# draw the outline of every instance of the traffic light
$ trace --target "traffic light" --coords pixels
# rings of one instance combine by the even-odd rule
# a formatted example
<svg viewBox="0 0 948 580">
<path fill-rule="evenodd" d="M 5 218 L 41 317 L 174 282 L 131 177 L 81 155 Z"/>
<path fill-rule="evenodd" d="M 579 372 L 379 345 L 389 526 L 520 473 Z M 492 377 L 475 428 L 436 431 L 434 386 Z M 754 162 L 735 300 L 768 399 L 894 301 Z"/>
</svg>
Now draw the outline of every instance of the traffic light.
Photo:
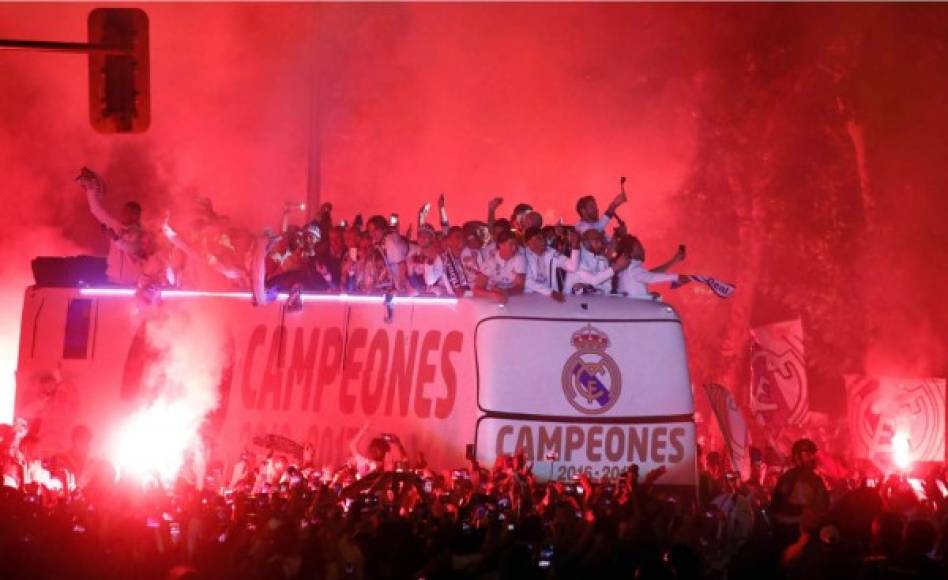
<svg viewBox="0 0 948 580">
<path fill-rule="evenodd" d="M 89 53 L 89 68 L 90 120 L 94 129 L 102 133 L 138 133 L 146 131 L 150 123 L 149 51 L 148 17 L 145 12 L 139 9 L 96 8 L 90 13 L 88 19 L 89 44 L 98 47 Z"/>
</svg>

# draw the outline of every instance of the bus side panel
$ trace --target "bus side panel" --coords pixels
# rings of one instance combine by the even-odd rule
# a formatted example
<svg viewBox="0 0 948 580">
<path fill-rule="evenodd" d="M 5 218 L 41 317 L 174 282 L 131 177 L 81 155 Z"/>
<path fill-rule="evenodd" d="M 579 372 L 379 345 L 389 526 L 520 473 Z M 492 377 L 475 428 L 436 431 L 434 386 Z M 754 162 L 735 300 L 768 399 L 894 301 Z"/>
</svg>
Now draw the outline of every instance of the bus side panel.
<svg viewBox="0 0 948 580">
<path fill-rule="evenodd" d="M 473 443 L 474 409 L 472 346 L 457 317 L 445 317 L 445 306 L 397 306 L 391 323 L 384 323 L 385 309 L 379 305 L 349 305 L 332 303 L 306 307 L 305 318 L 286 317 L 282 348 L 280 326 L 256 328 L 240 349 L 235 369 L 235 395 L 231 399 L 222 440 L 245 446 L 255 434 L 278 433 L 313 445 L 317 463 L 336 465 L 348 458 L 348 443 L 362 426 L 369 426 L 369 437 L 390 431 L 400 436 L 410 456 L 422 451 L 432 467 L 451 467 L 463 463 L 465 443 Z"/>
<path fill-rule="evenodd" d="M 63 341 L 66 315 L 71 293 L 67 291 L 53 291 L 47 292 L 28 289 L 25 296 L 22 318 L 18 363 L 16 374 L 15 416 L 35 419 L 33 429 L 39 429 L 41 451 L 60 451 L 68 444 L 72 420 L 82 408 L 82 386 L 84 378 L 76 375 L 82 373 L 83 366 L 81 361 L 63 361 Z"/>
<path fill-rule="evenodd" d="M 447 468 L 463 465 L 465 444 L 473 443 L 475 422 L 473 340 L 463 329 L 473 327 L 469 310 L 443 305 L 396 305 L 392 322 L 385 323 L 383 305 L 351 305 L 341 302 L 307 303 L 302 313 L 285 314 L 280 303 L 256 309 L 246 301 L 226 298 L 172 298 L 143 315 L 131 297 L 96 297 L 86 359 L 63 359 L 63 340 L 69 303 L 79 292 L 49 289 L 28 297 L 25 311 L 44 301 L 37 327 L 35 357 L 22 356 L 32 335 L 24 333 L 18 375 L 17 416 L 46 418 L 41 439 L 43 452 L 57 452 L 68 447 L 68 434 L 74 425 L 86 424 L 94 431 L 94 452 L 107 457 L 124 418 L 156 396 L 162 370 L 170 360 L 192 383 L 215 382 L 219 397 L 218 408 L 209 415 L 205 432 L 210 435 L 214 456 L 230 464 L 257 434 L 277 433 L 314 445 L 316 463 L 336 465 L 348 458 L 348 443 L 361 426 L 369 425 L 369 437 L 388 431 L 400 435 L 410 456 L 422 451 L 433 468 Z"/>
</svg>

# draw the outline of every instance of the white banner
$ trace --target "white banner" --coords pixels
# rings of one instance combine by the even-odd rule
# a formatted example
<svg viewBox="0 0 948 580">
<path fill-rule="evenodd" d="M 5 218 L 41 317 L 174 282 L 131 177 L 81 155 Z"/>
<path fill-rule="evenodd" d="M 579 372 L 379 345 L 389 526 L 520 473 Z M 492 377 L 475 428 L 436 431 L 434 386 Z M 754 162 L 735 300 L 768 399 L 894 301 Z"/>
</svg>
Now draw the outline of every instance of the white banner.
<svg viewBox="0 0 948 580">
<path fill-rule="evenodd" d="M 704 386 L 711 407 L 714 412 L 727 447 L 732 470 L 739 471 L 745 479 L 750 474 L 749 449 L 749 434 L 747 424 L 730 391 L 721 385 L 715 384 L 705 384 Z"/>
<path fill-rule="evenodd" d="M 891 468 L 894 463 L 894 449 L 893 439 L 897 434 L 908 440 L 908 455 L 912 461 L 932 461 L 941 462 L 945 460 L 945 410 L 946 380 L 942 378 L 915 378 L 869 377 L 858 375 L 846 375 L 846 382 L 849 424 L 852 449 L 856 457 L 870 459 L 882 468 Z"/>
<path fill-rule="evenodd" d="M 751 350 L 751 384 L 749 396 L 749 408 L 756 422 L 778 430 L 787 425 L 800 425 L 806 420 L 809 409 L 802 322 L 798 319 L 759 327 L 751 330 L 752 343 Z"/>
<path fill-rule="evenodd" d="M 633 464 L 638 466 L 641 477 L 662 466 L 668 470 L 655 483 L 669 485 L 696 485 L 695 452 L 696 447 L 694 422 L 677 422 L 637 424 L 599 424 L 545 421 L 529 421 L 484 417 L 477 424 L 477 458 L 483 465 L 492 465 L 498 455 L 511 455 L 522 449 L 537 466 L 533 472 L 539 479 L 565 480 L 584 472 L 592 478 L 617 477 Z"/>
</svg>

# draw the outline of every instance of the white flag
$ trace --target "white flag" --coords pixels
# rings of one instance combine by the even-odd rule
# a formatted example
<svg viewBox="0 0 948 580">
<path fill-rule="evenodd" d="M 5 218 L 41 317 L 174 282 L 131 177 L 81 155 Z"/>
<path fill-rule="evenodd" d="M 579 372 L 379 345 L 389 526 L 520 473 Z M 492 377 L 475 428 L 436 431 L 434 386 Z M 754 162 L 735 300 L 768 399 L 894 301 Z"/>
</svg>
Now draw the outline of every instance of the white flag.
<svg viewBox="0 0 948 580">
<path fill-rule="evenodd" d="M 710 277 L 695 275 L 688 276 L 693 280 L 707 285 L 718 297 L 726 299 L 732 295 L 736 289 L 735 285 Z"/>
<path fill-rule="evenodd" d="M 751 381 L 749 407 L 755 421 L 759 424 L 774 428 L 778 431 L 787 425 L 802 425 L 809 413 L 808 388 L 804 352 L 802 322 L 797 319 L 751 329 L 752 342 L 751 349 Z"/>
<path fill-rule="evenodd" d="M 859 375 L 846 375 L 847 407 L 852 449 L 855 457 L 870 459 L 883 469 L 893 469 L 898 442 L 907 440 L 907 452 L 911 462 L 922 461 L 943 462 L 945 458 L 945 414 L 946 382 L 945 378 L 921 378 L 867 377 Z"/>
<path fill-rule="evenodd" d="M 731 393 L 723 386 L 711 383 L 703 385 L 711 406 L 715 414 L 727 448 L 732 471 L 739 471 L 745 480 L 749 475 L 749 434 L 747 424 Z"/>
</svg>

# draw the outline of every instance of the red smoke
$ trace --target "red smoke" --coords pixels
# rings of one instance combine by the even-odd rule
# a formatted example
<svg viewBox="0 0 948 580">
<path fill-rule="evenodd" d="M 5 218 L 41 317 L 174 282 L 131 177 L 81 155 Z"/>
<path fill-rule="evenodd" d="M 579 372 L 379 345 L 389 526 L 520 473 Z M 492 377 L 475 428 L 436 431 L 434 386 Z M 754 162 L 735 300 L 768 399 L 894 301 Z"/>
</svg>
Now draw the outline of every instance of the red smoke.
<svg viewBox="0 0 948 580">
<path fill-rule="evenodd" d="M 337 217 L 396 211 L 410 224 L 419 206 L 445 192 L 451 219 L 481 218 L 489 197 L 505 196 L 504 215 L 519 201 L 533 203 L 548 220 L 575 218 L 573 204 L 579 194 L 595 193 L 603 203 L 617 191 L 619 175 L 627 175 L 631 202 L 620 212 L 645 242 L 654 263 L 687 241 L 690 255 L 684 269 L 737 281 L 745 301 L 721 302 L 693 287 L 668 296 L 685 318 L 695 380 L 720 378 L 721 338 L 730 324 L 746 339 L 746 325 L 803 316 L 809 347 L 820 375 L 836 376 L 845 371 L 945 374 L 944 249 L 947 245 L 944 156 L 948 116 L 945 78 L 948 13 L 944 6 L 739 6 L 618 4 L 145 4 L 151 35 L 152 128 L 142 136 L 103 136 L 90 130 L 84 56 L 0 52 L 0 167 L 6 185 L 0 209 L 9 220 L 0 232 L 4 270 L 2 344 L 7 361 L 16 342 L 19 301 L 33 255 L 105 250 L 73 179 L 83 164 L 103 173 L 115 205 L 133 197 L 143 202 L 147 220 L 158 220 L 169 203 L 207 195 L 219 211 L 254 229 L 277 223 L 283 201 L 305 199 L 311 143 L 319 140 L 322 198 L 334 203 Z M 78 4 L 0 5 L 0 37 L 82 41 L 90 5 Z M 872 229 L 863 227 L 853 149 L 838 116 L 832 66 L 850 66 L 877 204 Z M 751 276 L 738 258 L 749 251 L 731 225 L 756 220 L 748 235 L 759 243 L 761 271 Z M 795 254 L 825 266 L 818 276 L 796 275 Z M 838 247 L 805 244 L 839 223 Z M 867 317 L 855 330 L 831 336 L 838 317 Z M 725 366 L 740 370 L 744 364 L 738 341 Z M 749 187 L 766 203 L 756 215 L 747 204 Z M 826 57 L 852 39 L 854 48 L 839 60 Z M 835 407 L 839 397 L 813 395 L 814 404 Z M 828 187 L 839 194 L 831 210 L 822 207 Z"/>
</svg>

